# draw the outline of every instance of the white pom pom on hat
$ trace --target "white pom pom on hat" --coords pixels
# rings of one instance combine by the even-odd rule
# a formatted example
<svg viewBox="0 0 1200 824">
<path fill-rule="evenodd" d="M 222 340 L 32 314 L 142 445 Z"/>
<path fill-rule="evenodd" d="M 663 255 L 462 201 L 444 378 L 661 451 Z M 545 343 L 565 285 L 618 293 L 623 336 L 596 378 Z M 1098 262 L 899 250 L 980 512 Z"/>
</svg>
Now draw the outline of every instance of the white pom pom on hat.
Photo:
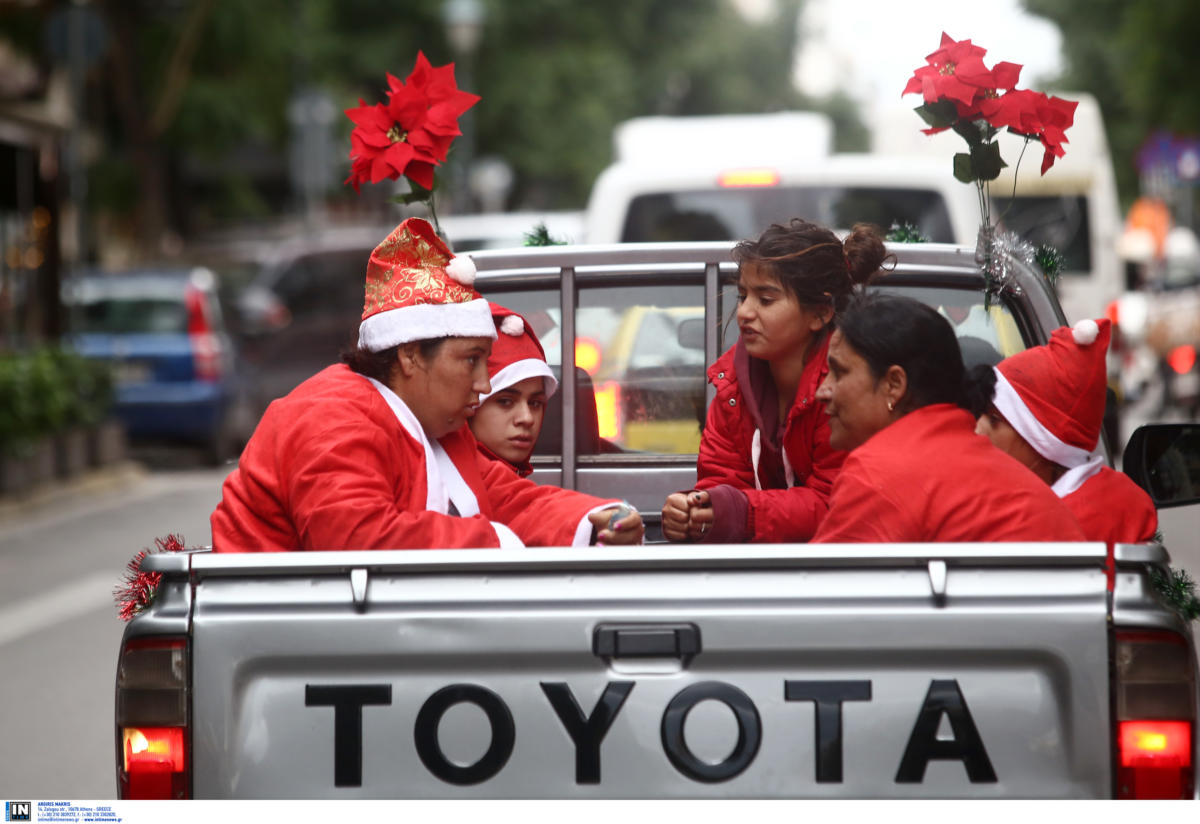
<svg viewBox="0 0 1200 824">
<path fill-rule="evenodd" d="M 524 335 L 525 327 L 524 322 L 520 316 L 513 314 L 504 317 L 499 328 L 502 333 L 515 337 Z"/>
<path fill-rule="evenodd" d="M 446 273 L 457 282 L 465 286 L 473 286 L 477 270 L 473 261 L 468 255 L 460 255 L 451 259 L 445 268 Z"/>
<path fill-rule="evenodd" d="M 1083 345 L 1089 345 L 1095 342 L 1099 334 L 1099 329 L 1098 324 L 1093 320 L 1089 319 L 1085 319 L 1077 322 L 1072 328 L 1072 335 L 1076 344 Z"/>
</svg>

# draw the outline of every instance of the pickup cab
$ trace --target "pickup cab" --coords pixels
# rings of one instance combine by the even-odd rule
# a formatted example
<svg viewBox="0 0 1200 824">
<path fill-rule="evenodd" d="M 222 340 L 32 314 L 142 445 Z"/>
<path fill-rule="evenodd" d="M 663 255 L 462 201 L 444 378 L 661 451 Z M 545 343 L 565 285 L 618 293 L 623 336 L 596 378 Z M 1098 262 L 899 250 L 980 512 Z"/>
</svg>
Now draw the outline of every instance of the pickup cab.
<svg viewBox="0 0 1200 824">
<path fill-rule="evenodd" d="M 127 625 L 118 662 L 115 723 L 116 779 L 123 798 L 760 798 L 1031 798 L 1196 797 L 1197 665 L 1189 622 L 1158 599 L 1152 580 L 1170 558 L 1159 544 L 1117 546 L 1110 590 L 1103 543 L 672 546 L 658 543 L 661 501 L 695 481 L 696 454 L 649 449 L 598 428 L 597 391 L 571 342 L 620 328 L 609 315 L 646 307 L 701 313 L 703 329 L 683 323 L 646 374 L 619 376 L 627 423 L 694 408 L 697 432 L 712 394 L 702 371 L 735 337 L 730 242 L 525 249 L 474 254 L 481 292 L 559 334 L 551 355 L 563 382 L 535 463 L 535 480 L 631 500 L 647 518 L 649 546 L 630 548 L 320 552 L 232 555 L 202 551 L 150 555 L 142 567 L 162 574 L 156 599 Z M 1064 316 L 1042 276 L 1015 263 L 1019 288 L 986 299 L 972 248 L 916 243 L 892 247 L 898 265 L 874 287 L 908 293 L 937 307 L 954 323 L 969 357 L 985 359 L 1044 342 Z"/>
</svg>

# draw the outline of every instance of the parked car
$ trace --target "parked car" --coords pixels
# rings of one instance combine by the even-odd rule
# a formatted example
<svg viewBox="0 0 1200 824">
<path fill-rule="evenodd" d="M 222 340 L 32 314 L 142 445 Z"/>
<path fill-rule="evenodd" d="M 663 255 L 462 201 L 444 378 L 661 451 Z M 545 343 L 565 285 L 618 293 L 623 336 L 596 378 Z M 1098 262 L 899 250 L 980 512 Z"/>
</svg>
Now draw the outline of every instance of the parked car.
<svg viewBox="0 0 1200 824">
<path fill-rule="evenodd" d="M 255 419 L 251 416 L 234 345 L 225 329 L 215 276 L 206 268 L 162 268 L 123 273 L 89 273 L 66 284 L 63 297 L 71 320 L 70 344 L 83 356 L 112 362 L 116 385 L 115 411 L 132 441 L 165 440 L 200 444 L 212 464 L 233 458 L 253 429 Z"/>
</svg>

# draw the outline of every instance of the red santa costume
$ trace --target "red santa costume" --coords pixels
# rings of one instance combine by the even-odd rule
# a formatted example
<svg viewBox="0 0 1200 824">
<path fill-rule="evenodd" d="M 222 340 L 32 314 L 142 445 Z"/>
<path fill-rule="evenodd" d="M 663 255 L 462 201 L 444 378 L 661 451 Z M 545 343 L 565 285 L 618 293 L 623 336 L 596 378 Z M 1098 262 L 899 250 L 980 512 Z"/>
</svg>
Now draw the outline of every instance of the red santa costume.
<svg viewBox="0 0 1200 824">
<path fill-rule="evenodd" d="M 718 542 L 785 542 L 810 540 L 825 515 L 832 486 L 847 453 L 831 448 L 828 416 L 814 397 L 827 372 L 828 335 L 813 347 L 785 421 L 778 422 L 778 396 L 766 362 L 749 355 L 740 340 L 708 369 L 708 377 L 717 392 L 710 406 L 699 452 L 697 489 L 707 489 L 713 504 L 714 522 L 702 540 Z"/>
<path fill-rule="evenodd" d="M 1127 476 L 1106 466 L 1099 444 L 1105 404 L 1106 370 L 1105 358 L 1111 334 L 1110 320 L 1082 320 L 1072 328 L 1062 327 L 1053 332 L 1049 343 L 1012 355 L 994 367 L 997 378 L 994 405 L 1012 427 L 1041 456 L 1067 470 L 1051 487 L 1075 515 L 1088 539 L 1116 543 L 1130 543 L 1151 540 L 1157 528 L 1157 514 L 1151 498 Z"/>
<path fill-rule="evenodd" d="M 221 501 L 211 517 L 214 551 L 225 552 L 336 549 L 437 548 L 588 544 L 592 531 L 588 513 L 620 504 L 571 491 L 536 485 L 479 454 L 469 429 L 464 426 L 437 441 L 428 438 L 413 412 L 390 387 L 339 364 L 325 369 L 270 405 L 232 474 L 224 482 Z M 414 218 L 403 221 L 373 253 L 367 267 L 366 297 L 358 348 L 379 352 L 406 342 L 450 336 L 496 337 L 489 305 L 473 287 L 474 267 L 468 258 L 454 258 L 427 222 Z"/>
<path fill-rule="evenodd" d="M 834 484 L 829 510 L 813 542 L 878 542 L 1081 541 L 1084 536 L 1071 513 L 1032 471 L 974 432 L 975 422 L 969 412 L 953 404 L 933 404 L 910 412 L 879 431 L 849 453 Z"/>
<path fill-rule="evenodd" d="M 546 400 L 552 397 L 558 387 L 558 382 L 546 360 L 543 347 L 533 330 L 521 315 L 495 303 L 489 303 L 490 308 L 497 331 L 497 336 L 488 359 L 488 370 L 492 391 L 479 399 L 481 404 L 499 392 L 529 378 L 538 377 L 543 378 Z M 533 473 L 528 459 L 518 466 L 497 455 L 482 442 L 477 440 L 478 450 L 488 458 L 505 462 L 523 478 Z"/>
</svg>

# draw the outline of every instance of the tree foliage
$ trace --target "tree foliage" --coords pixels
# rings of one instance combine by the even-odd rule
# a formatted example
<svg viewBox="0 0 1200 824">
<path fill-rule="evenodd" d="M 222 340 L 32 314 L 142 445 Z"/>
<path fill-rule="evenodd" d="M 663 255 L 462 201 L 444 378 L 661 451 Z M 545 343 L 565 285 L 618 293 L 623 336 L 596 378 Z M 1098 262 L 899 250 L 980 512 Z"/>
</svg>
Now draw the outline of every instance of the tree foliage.
<svg viewBox="0 0 1200 824">
<path fill-rule="evenodd" d="M 1181 134 L 1200 135 L 1200 97 L 1191 91 L 1200 72 L 1200 51 L 1195 46 L 1200 37 L 1200 4 L 1192 0 L 1158 0 L 1133 4 L 1124 0 L 1022 0 L 1027 10 L 1056 22 L 1062 31 L 1066 67 L 1061 80 L 1063 87 L 1092 93 L 1101 105 L 1123 199 L 1129 201 L 1138 193 L 1134 156 L 1142 143 L 1154 130 L 1165 129 Z"/>
<path fill-rule="evenodd" d="M 298 91 L 316 88 L 327 93 L 339 111 L 335 124 L 339 181 L 345 177 L 350 126 L 339 110 L 383 98 L 386 70 L 404 78 L 421 49 L 436 66 L 453 60 L 438 2 L 407 0 L 95 0 L 108 32 L 109 49 L 89 75 L 89 123 L 99 132 L 104 148 L 89 171 L 94 207 L 134 217 L 144 242 L 151 243 L 168 227 L 186 231 L 209 222 L 273 213 L 288 208 L 287 148 L 290 135 L 288 105 Z M 458 85 L 484 97 L 470 115 L 474 130 L 474 154 L 501 156 L 515 171 L 514 207 L 580 207 L 597 173 L 610 161 L 613 126 L 622 119 L 645 114 L 683 115 L 825 108 L 835 117 L 841 146 L 861 146 L 862 126 L 845 97 L 815 104 L 798 93 L 791 82 L 800 0 L 778 0 L 774 18 L 756 24 L 743 18 L 728 0 L 642 0 L 626 3 L 596 3 L 583 0 L 483 0 L 485 33 L 472 61 L 458 60 Z M 32 10 L 0 10 L 0 25 L 17 46 L 44 58 L 42 40 L 30 17 L 48 18 L 61 4 L 45 0 Z M 330 197 L 350 199 L 354 193 L 334 188 Z"/>
</svg>

